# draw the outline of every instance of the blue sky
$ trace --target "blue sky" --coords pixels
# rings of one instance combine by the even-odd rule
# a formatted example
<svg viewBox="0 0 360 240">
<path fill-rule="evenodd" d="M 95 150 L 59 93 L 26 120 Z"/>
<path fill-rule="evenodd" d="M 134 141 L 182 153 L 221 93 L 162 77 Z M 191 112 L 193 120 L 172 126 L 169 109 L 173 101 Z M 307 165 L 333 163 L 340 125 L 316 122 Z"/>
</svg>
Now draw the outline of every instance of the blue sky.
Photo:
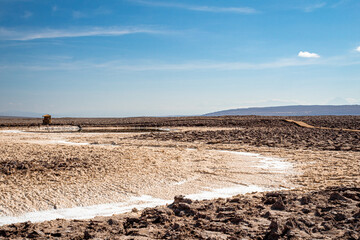
<svg viewBox="0 0 360 240">
<path fill-rule="evenodd" d="M 94 0 L 81 1 L 71 0 L 0 0 L 0 112 L 15 111 L 50 113 L 56 116 L 155 116 L 200 114 L 231 108 L 304 104 L 360 104 L 360 0 L 228 0 L 224 1 L 204 0 L 193 1 L 131 0 L 100 1 Z"/>
</svg>

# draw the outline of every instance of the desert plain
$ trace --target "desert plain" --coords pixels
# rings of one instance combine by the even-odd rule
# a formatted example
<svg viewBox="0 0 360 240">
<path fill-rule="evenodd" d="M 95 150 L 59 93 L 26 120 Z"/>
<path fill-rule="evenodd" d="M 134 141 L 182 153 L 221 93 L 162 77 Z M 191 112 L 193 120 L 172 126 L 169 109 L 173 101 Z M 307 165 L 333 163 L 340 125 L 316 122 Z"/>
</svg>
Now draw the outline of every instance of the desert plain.
<svg viewBox="0 0 360 240">
<path fill-rule="evenodd" d="M 219 117 L 113 118 L 55 118 L 49 127 L 41 126 L 41 119 L 0 118 L 0 238 L 24 239 L 28 238 L 41 239 L 57 238 L 64 239 L 276 239 L 360 239 L 360 116 L 269 117 L 249 116 Z"/>
</svg>

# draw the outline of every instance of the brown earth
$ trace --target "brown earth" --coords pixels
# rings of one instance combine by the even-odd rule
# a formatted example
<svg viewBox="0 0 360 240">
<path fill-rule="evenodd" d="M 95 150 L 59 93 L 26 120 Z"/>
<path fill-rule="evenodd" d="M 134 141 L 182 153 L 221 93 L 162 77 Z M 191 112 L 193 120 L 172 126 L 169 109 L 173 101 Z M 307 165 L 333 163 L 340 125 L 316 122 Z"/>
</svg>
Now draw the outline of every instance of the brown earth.
<svg viewBox="0 0 360 240">
<path fill-rule="evenodd" d="M 356 129 L 360 130 L 360 116 L 312 116 L 290 117 L 279 117 L 257 116 L 224 116 L 220 117 L 146 117 L 124 118 L 53 118 L 52 121 L 53 125 L 71 125 L 94 126 L 125 126 L 132 127 L 136 126 L 141 127 L 161 127 L 165 126 L 170 127 L 201 127 L 205 126 L 210 127 L 265 127 L 284 126 L 283 119 L 292 119 L 305 122 L 318 127 L 320 126 L 334 128 L 341 128 Z M 0 127 L 33 126 L 39 126 L 43 121 L 39 118 L 0 118 Z"/>
<path fill-rule="evenodd" d="M 111 184 L 115 192 L 126 192 L 123 186 L 141 189 L 144 184 L 157 184 L 159 176 L 166 181 L 180 181 L 190 173 L 183 168 L 183 163 L 189 162 L 183 149 L 224 150 L 255 152 L 268 156 L 280 157 L 292 163 L 301 174 L 289 177 L 289 181 L 298 186 L 296 190 L 277 193 L 251 194 L 225 199 L 198 201 L 176 198 L 174 203 L 166 207 L 159 207 L 137 212 L 109 217 L 100 217 L 90 220 L 58 220 L 35 224 L 27 223 L 9 225 L 0 227 L 0 238 L 31 238 L 42 239 L 49 238 L 82 239 L 87 238 L 110 239 L 248 239 L 359 239 L 360 195 L 360 133 L 329 129 L 316 129 L 302 128 L 277 117 L 262 117 L 247 116 L 243 117 L 143 118 L 111 119 L 54 119 L 54 123 L 62 125 L 69 124 L 88 126 L 165 127 L 179 129 L 171 132 L 121 135 L 114 134 L 94 135 L 63 135 L 68 141 L 95 143 L 93 146 L 54 146 L 44 143 L 56 135 L 47 134 L 39 135 L 44 145 L 31 143 L 32 135 L 22 135 L 17 138 L 10 136 L 0 141 L 0 171 L 1 201 L 12 202 L 16 209 L 27 210 L 17 199 L 28 198 L 29 189 L 35 188 L 34 200 L 36 205 L 36 197 L 45 197 L 65 192 L 64 199 L 70 195 L 91 198 L 95 202 L 105 197 L 97 192 Z M 323 116 L 319 117 L 294 117 L 290 118 L 320 127 L 359 129 L 360 116 Z M 40 120 L 13 119 L 13 120 L 0 119 L 0 126 L 36 126 Z M 221 169 L 224 163 L 222 157 L 214 157 L 214 163 Z M 191 154 L 200 154 L 194 159 L 203 159 L 202 153 L 195 151 Z M 114 180 L 113 176 L 121 180 L 117 186 L 113 186 Z M 53 207 L 59 203 L 52 198 L 49 204 Z M 208 162 L 200 161 L 197 166 L 202 167 Z M 100 147 L 96 144 L 110 144 L 111 146 Z M 42 204 L 39 209 L 49 207 Z M 139 175 L 139 169 L 145 173 Z M 97 186 L 97 182 L 106 184 Z M 106 198 L 113 197 L 109 193 Z"/>
<path fill-rule="evenodd" d="M 145 195 L 168 200 L 179 194 L 191 194 L 200 192 L 208 188 L 222 188 L 242 184 L 242 186 L 255 185 L 265 188 L 276 189 L 285 184 L 288 188 L 293 186 L 286 178 L 296 172 L 291 169 L 281 173 L 259 168 L 262 164 L 254 157 L 239 157 L 233 154 L 205 149 L 198 145 L 180 146 L 176 144 L 166 145 L 156 145 L 151 141 L 142 141 L 130 138 L 137 133 L 124 134 L 120 133 L 80 133 L 17 133 L 1 132 L 0 140 L 0 217 L 5 216 L 23 214 L 27 212 L 84 206 L 117 202 L 124 202 L 133 197 Z M 71 145 L 77 142 L 93 143 L 88 145 Z M 180 181 L 185 183 L 177 185 Z M 71 144 L 62 143 L 67 141 Z"/>
<path fill-rule="evenodd" d="M 302 121 L 287 119 L 284 120 L 287 122 L 292 123 L 296 124 L 296 125 L 301 127 L 315 129 L 313 128 L 322 129 L 331 130 L 342 131 L 359 132 L 360 132 L 360 130 L 356 129 L 339 128 L 321 127 L 323 126 L 318 127 L 316 126 L 310 125 Z"/>
<path fill-rule="evenodd" d="M 254 146 L 277 147 L 291 149 L 331 150 L 340 151 L 360 151 L 360 132 L 354 132 L 334 130 L 324 129 L 312 129 L 300 127 L 291 123 L 289 123 L 282 126 L 274 126 L 270 124 L 268 127 L 248 127 L 240 129 L 235 129 L 216 131 L 192 131 L 180 132 L 158 133 L 154 133 L 138 136 L 139 139 L 155 139 L 163 141 L 170 140 L 185 142 L 194 142 L 196 141 L 208 144 L 215 144 L 219 143 L 228 144 L 245 144 Z"/>
<path fill-rule="evenodd" d="M 177 196 L 172 204 L 166 206 L 146 209 L 140 213 L 134 213 L 123 215 L 115 215 L 111 217 L 100 217 L 90 220 L 58 220 L 33 224 L 29 222 L 25 223 L 8 225 L 0 228 L 0 237 L 15 239 L 46 239 L 50 238 L 73 239 L 203 239 L 360 239 L 360 188 L 330 188 L 320 191 L 301 193 L 294 191 L 270 192 L 269 193 L 240 195 L 227 199 L 196 201 Z"/>
</svg>

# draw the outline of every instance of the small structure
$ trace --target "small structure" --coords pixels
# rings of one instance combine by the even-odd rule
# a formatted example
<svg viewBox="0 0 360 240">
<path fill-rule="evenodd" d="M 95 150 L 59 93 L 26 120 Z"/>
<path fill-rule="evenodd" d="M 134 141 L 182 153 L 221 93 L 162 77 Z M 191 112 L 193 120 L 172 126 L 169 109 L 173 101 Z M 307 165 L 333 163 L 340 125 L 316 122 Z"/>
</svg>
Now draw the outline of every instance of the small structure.
<svg viewBox="0 0 360 240">
<path fill-rule="evenodd" d="M 43 118 L 43 125 L 47 125 L 51 124 L 51 115 L 47 114 L 42 116 Z"/>
</svg>

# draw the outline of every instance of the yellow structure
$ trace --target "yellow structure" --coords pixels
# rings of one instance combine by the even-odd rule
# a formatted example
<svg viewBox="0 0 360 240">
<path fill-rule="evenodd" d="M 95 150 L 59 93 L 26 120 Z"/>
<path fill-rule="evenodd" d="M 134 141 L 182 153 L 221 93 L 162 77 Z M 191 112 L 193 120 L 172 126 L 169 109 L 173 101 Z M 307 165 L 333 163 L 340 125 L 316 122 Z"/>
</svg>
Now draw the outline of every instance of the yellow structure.
<svg viewBox="0 0 360 240">
<path fill-rule="evenodd" d="M 51 115 L 47 114 L 42 116 L 43 118 L 43 125 L 47 125 L 51 124 Z"/>
</svg>

